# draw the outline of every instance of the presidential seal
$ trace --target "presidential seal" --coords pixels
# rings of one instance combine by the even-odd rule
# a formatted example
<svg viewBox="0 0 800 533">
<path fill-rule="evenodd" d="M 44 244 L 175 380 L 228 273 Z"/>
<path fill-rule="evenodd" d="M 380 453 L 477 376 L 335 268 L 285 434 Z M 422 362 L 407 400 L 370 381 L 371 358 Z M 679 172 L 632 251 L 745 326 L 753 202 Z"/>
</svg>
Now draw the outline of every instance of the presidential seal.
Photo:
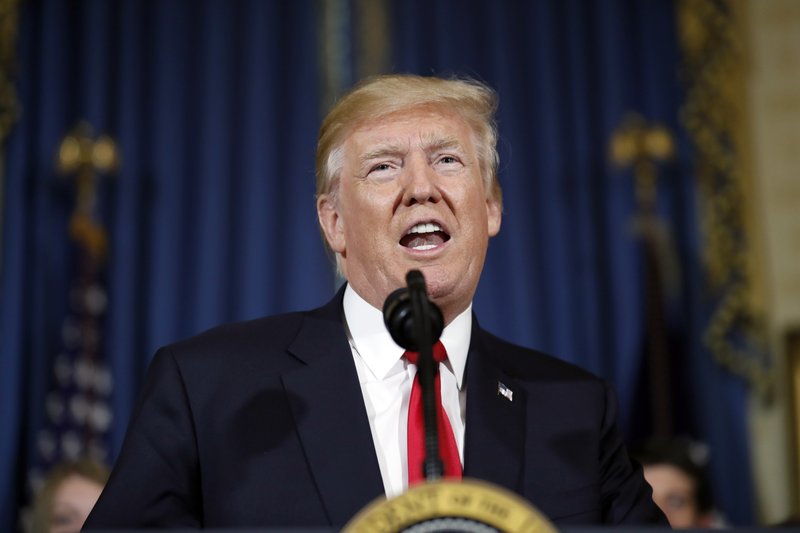
<svg viewBox="0 0 800 533">
<path fill-rule="evenodd" d="M 556 529 L 545 516 L 524 499 L 507 490 L 488 483 L 475 480 L 464 480 L 459 482 L 439 481 L 422 484 L 412 488 L 398 497 L 388 500 L 381 498 L 373 502 L 356 515 L 344 528 L 345 533 L 440 533 L 446 532 L 489 533 L 501 532 L 516 533 L 557 533 Z"/>
</svg>

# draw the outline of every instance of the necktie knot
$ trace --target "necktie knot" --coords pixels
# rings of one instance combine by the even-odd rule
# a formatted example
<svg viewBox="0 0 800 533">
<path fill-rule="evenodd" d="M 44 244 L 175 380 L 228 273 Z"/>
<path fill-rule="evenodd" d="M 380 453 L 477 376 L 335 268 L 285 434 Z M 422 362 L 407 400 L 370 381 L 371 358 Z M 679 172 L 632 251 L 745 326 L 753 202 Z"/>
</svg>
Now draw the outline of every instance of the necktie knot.
<svg viewBox="0 0 800 533">
<path fill-rule="evenodd" d="M 445 348 L 441 341 L 437 341 L 433 346 L 432 354 L 435 362 L 439 363 L 443 362 L 447 360 L 447 353 Z M 411 363 L 416 365 L 420 356 L 419 352 L 410 351 L 406 351 L 403 356 L 405 358 Z"/>
</svg>

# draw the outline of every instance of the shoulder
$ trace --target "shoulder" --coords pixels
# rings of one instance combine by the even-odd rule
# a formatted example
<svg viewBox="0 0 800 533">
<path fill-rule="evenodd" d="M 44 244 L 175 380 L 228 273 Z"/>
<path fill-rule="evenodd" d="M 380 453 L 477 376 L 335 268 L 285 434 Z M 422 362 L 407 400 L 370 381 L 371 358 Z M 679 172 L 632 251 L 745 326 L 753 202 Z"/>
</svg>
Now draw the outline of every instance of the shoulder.
<svg viewBox="0 0 800 533">
<path fill-rule="evenodd" d="M 290 313 L 241 322 L 220 325 L 199 334 L 162 347 L 156 353 L 148 368 L 148 382 L 178 380 L 187 390 L 205 390 L 213 383 L 236 383 L 256 374 L 264 377 L 278 373 L 297 364 L 288 354 L 287 348 L 299 332 L 305 313 Z"/>
<path fill-rule="evenodd" d="M 578 426 L 598 428 L 616 417 L 616 395 L 607 381 L 580 367 L 543 352 L 511 343 L 485 331 L 480 331 L 479 341 L 482 345 L 475 353 L 486 361 L 474 369 L 497 368 L 500 376 L 505 376 L 510 380 L 504 384 L 516 389 L 521 389 L 528 400 L 530 415 L 536 420 L 548 420 L 555 415 L 561 422 Z"/>
<path fill-rule="evenodd" d="M 231 372 L 234 368 L 241 372 L 257 369 L 269 373 L 279 372 L 288 367 L 296 366 L 299 362 L 294 356 L 295 348 L 301 348 L 319 337 L 331 337 L 336 332 L 344 336 L 341 318 L 341 302 L 338 296 L 327 304 L 316 309 L 274 315 L 251 320 L 220 325 L 199 334 L 163 347 L 158 351 L 155 362 L 160 358 L 169 358 L 174 360 L 178 367 L 185 370 L 217 368 L 221 372 Z"/>
<path fill-rule="evenodd" d="M 577 381 L 601 383 L 602 380 L 590 372 L 576 365 L 540 351 L 512 343 L 482 329 L 478 329 L 476 341 L 480 343 L 482 350 L 490 357 L 494 358 L 499 366 L 508 373 L 522 380 L 542 380 L 551 381 L 558 380 Z"/>
<path fill-rule="evenodd" d="M 307 312 L 296 312 L 282 314 L 246 321 L 220 325 L 196 335 L 171 344 L 164 348 L 179 357 L 185 357 L 191 354 L 195 357 L 199 357 L 203 354 L 236 354 L 267 351 L 279 345 L 287 345 L 297 334 Z"/>
</svg>

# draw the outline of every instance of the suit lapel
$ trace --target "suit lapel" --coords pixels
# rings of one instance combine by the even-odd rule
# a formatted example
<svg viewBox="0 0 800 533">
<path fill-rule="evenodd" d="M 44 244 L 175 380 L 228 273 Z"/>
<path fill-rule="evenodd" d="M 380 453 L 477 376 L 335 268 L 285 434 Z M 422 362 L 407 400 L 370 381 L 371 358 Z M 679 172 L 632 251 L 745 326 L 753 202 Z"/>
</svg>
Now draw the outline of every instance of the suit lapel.
<svg viewBox="0 0 800 533">
<path fill-rule="evenodd" d="M 332 526 L 343 525 L 368 503 L 385 494 L 362 394 L 351 352 L 341 320 L 341 290 L 339 296 L 326 306 L 307 316 L 289 351 L 306 365 L 284 375 L 282 379 L 299 437 Z M 465 444 L 465 476 L 485 480 L 518 492 L 520 488 L 525 439 L 525 390 L 503 371 L 495 352 L 499 349 L 474 321 L 467 365 L 467 410 Z M 513 392 L 511 400 L 497 392 L 501 383 Z"/>
<path fill-rule="evenodd" d="M 516 385 L 513 379 L 502 370 L 497 354 L 492 352 L 499 349 L 482 331 L 474 318 L 467 367 L 467 408 L 465 442 L 465 477 L 469 477 L 486 480 L 519 493 L 523 467 L 525 428 L 525 407 L 526 399 L 523 388 Z M 508 387 L 505 395 L 498 391 L 499 387 Z"/>
<path fill-rule="evenodd" d="M 342 525 L 370 501 L 384 494 L 384 490 L 362 394 L 350 348 L 341 321 L 341 293 L 332 303 L 306 318 L 295 340 L 289 348 L 290 352 L 307 365 L 285 374 L 282 379 L 300 439 L 318 489 L 332 525 Z"/>
</svg>

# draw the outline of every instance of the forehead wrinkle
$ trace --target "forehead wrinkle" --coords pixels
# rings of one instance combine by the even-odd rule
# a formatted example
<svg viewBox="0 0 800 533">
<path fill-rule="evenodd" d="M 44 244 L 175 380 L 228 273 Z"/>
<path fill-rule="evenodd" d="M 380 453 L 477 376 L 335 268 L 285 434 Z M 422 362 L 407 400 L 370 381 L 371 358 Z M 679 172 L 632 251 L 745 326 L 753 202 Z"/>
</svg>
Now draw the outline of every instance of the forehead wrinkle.
<svg viewBox="0 0 800 533">
<path fill-rule="evenodd" d="M 364 147 L 366 151 L 357 157 L 357 166 L 361 167 L 376 159 L 387 157 L 398 157 L 403 158 L 412 149 L 412 145 L 416 145 L 429 156 L 438 151 L 447 150 L 455 150 L 465 155 L 471 155 L 460 136 L 447 131 L 436 130 L 439 128 L 427 129 L 423 128 L 410 138 L 394 138 L 390 135 L 375 140 Z"/>
<path fill-rule="evenodd" d="M 422 147 L 426 153 L 430 153 L 449 149 L 464 152 L 465 148 L 458 138 L 451 136 L 440 136 L 433 134 L 435 135 L 429 135 L 422 139 Z"/>
<path fill-rule="evenodd" d="M 464 139 L 460 136 L 446 131 L 432 131 L 426 132 L 420 134 L 420 145 L 424 152 L 429 156 L 441 151 L 452 150 L 469 159 L 478 154 L 470 153 L 469 144 L 471 138 Z"/>
</svg>

